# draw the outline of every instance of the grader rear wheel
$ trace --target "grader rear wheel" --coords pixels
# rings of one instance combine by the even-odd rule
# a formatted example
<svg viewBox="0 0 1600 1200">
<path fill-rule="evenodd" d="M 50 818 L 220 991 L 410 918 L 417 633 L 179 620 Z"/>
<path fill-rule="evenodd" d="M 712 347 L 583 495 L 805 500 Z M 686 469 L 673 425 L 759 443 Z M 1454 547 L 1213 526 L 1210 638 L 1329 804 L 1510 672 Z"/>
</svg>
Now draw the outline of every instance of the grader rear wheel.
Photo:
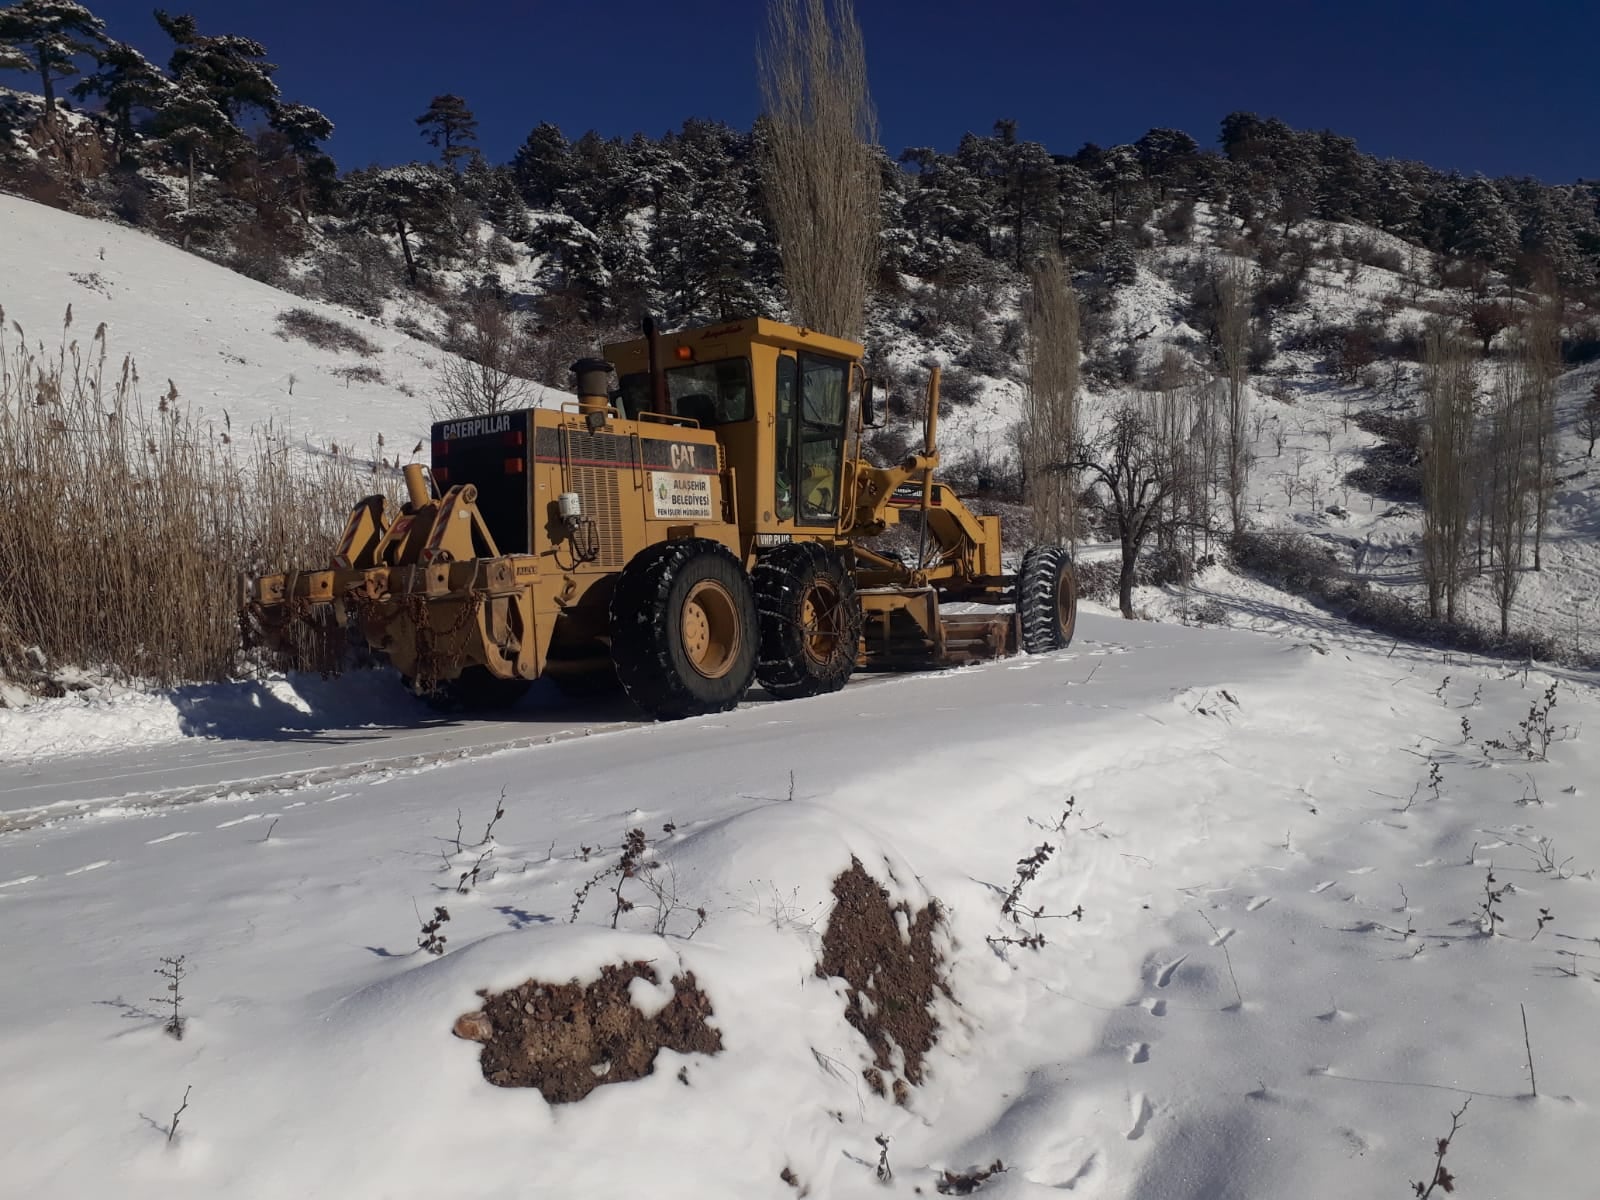
<svg viewBox="0 0 1600 1200">
<path fill-rule="evenodd" d="M 611 602 L 612 655 L 618 678 L 631 699 L 646 713 L 659 719 L 673 719 L 724 711 L 735 707 L 749 689 L 755 673 L 757 617 L 751 583 L 740 562 L 721 544 L 705 539 L 687 539 L 651 546 L 634 557 L 618 578 Z"/>
<path fill-rule="evenodd" d="M 761 648 L 756 673 L 764 689 L 776 699 L 798 698 L 838 691 L 848 681 L 856 664 L 862 627 L 862 612 L 854 581 L 836 553 L 817 543 L 795 543 L 777 549 L 763 557 L 752 574 L 761 622 Z"/>
<path fill-rule="evenodd" d="M 1017 609 L 1020 619 L 1023 648 L 1028 654 L 1042 654 L 1066 648 L 1071 642 L 1075 629 L 1078 593 L 1070 552 L 1062 546 L 1033 547 L 1025 553 L 1017 584 Z"/>
</svg>

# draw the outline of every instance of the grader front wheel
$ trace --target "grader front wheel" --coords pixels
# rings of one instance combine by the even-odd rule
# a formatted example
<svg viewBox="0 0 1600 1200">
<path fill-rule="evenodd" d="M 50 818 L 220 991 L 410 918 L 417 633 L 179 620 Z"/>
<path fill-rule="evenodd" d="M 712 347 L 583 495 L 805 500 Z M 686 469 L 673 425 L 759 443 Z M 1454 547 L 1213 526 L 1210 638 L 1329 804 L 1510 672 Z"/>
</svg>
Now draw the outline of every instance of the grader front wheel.
<svg viewBox="0 0 1600 1200">
<path fill-rule="evenodd" d="M 742 564 L 721 544 L 705 539 L 687 539 L 651 546 L 632 559 L 618 578 L 611 604 L 612 654 L 617 676 L 630 698 L 646 713 L 662 720 L 726 711 L 736 706 L 749 689 L 755 673 L 757 620 L 752 586 Z"/>
<path fill-rule="evenodd" d="M 1030 654 L 1042 654 L 1066 648 L 1071 642 L 1075 630 L 1078 596 L 1071 555 L 1065 548 L 1056 546 L 1033 547 L 1025 553 L 1017 583 L 1017 609 L 1020 621 L 1023 649 Z"/>
</svg>

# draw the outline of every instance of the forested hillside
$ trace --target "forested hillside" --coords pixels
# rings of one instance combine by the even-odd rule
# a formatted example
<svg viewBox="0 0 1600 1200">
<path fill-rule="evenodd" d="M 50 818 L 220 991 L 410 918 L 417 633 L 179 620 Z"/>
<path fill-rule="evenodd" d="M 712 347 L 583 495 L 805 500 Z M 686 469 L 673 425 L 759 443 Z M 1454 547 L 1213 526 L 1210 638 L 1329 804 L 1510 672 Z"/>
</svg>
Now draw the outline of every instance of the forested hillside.
<svg viewBox="0 0 1600 1200">
<path fill-rule="evenodd" d="M 1026 138 L 1026 120 L 986 121 L 939 146 L 873 147 L 881 188 L 865 342 L 898 423 L 876 434 L 874 451 L 892 457 L 909 443 L 928 366 L 941 364 L 949 416 L 945 473 L 989 504 L 1028 502 L 1034 521 L 1123 546 L 1122 580 L 1087 571 L 1089 588 L 1131 613 L 1136 585 L 1190 583 L 1212 563 L 1248 563 L 1319 598 L 1360 610 L 1345 581 L 1306 580 L 1307 546 L 1240 542 L 1250 531 L 1310 535 L 1310 559 L 1390 588 L 1443 622 L 1587 624 L 1571 589 L 1523 588 L 1523 620 L 1513 612 L 1520 577 L 1550 557 L 1589 578 L 1595 498 L 1584 453 L 1600 430 L 1600 393 L 1585 366 L 1600 357 L 1600 183 L 1466 176 L 1364 154 L 1351 138 L 1237 111 L 1211 130 L 1152 129 L 1129 145 L 1046 146 Z M 419 162 L 344 171 L 323 151 L 336 119 L 281 95 L 268 46 L 165 13 L 156 18 L 171 47 L 166 63 L 151 62 L 80 4 L 27 0 L 0 10 L 0 48 L 14 91 L 0 93 L 0 188 L 51 205 L 141 227 L 264 283 L 348 308 L 501 373 L 565 387 L 573 359 L 653 311 L 670 324 L 790 313 L 772 207 L 770 118 L 745 131 L 704 119 L 621 137 L 562 130 L 538 119 L 508 163 L 480 154 L 470 99 L 444 94 L 393 120 L 417 127 Z M 1118 418 L 1139 455 L 1163 460 L 1149 519 L 1120 506 L 1106 481 Z M 1074 347 L 1060 379 L 1045 381 L 1039 348 L 1061 331 L 1039 325 L 1048 293 L 1068 302 Z M 1064 388 L 1074 413 L 1044 445 L 1042 397 Z M 1454 438 L 1447 481 L 1427 475 L 1424 450 Z"/>
</svg>

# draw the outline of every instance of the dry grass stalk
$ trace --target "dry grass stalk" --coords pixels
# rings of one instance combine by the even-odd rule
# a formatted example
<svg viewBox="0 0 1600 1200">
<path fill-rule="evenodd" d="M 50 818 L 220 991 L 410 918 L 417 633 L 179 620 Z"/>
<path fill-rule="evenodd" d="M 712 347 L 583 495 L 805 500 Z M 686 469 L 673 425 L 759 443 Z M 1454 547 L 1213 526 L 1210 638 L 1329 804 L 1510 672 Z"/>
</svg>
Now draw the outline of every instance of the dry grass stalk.
<svg viewBox="0 0 1600 1200">
<path fill-rule="evenodd" d="M 268 424 L 236 436 L 226 412 L 220 428 L 189 413 L 170 379 L 152 410 L 142 398 L 139 371 L 131 355 L 114 364 L 102 324 L 82 346 L 72 335 L 70 308 L 53 353 L 37 342 L 31 351 L 19 324 L 4 325 L 0 308 L 0 510 L 8 515 L 0 525 L 0 674 L 40 683 L 48 669 L 74 665 L 163 686 L 228 678 L 245 669 L 238 615 L 243 574 L 325 563 L 351 506 L 363 495 L 395 492 L 394 471 L 335 452 L 305 455 L 292 446 L 285 432 Z"/>
</svg>

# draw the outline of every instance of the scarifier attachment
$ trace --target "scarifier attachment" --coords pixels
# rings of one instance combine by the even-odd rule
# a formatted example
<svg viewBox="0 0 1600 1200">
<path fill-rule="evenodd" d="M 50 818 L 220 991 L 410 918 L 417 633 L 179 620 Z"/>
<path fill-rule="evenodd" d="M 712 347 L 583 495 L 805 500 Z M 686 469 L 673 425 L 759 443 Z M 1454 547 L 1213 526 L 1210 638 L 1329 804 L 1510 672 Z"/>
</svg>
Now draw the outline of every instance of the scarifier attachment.
<svg viewBox="0 0 1600 1200">
<path fill-rule="evenodd" d="M 254 583 L 245 608 L 258 640 L 280 656 L 296 655 L 309 628 L 325 638 L 329 625 L 342 628 L 353 614 L 369 644 L 385 653 L 403 675 L 425 682 L 455 673 L 462 665 L 482 665 L 497 678 L 532 678 L 536 673 L 528 631 L 532 624 L 531 598 L 524 581 L 538 572 L 529 556 L 502 556 L 477 504 L 477 489 L 471 484 L 453 487 L 437 500 L 429 496 L 420 465 L 404 468 L 409 501 L 392 523 L 386 522 L 383 496 L 366 497 L 353 508 L 331 568 L 263 576 Z"/>
</svg>

